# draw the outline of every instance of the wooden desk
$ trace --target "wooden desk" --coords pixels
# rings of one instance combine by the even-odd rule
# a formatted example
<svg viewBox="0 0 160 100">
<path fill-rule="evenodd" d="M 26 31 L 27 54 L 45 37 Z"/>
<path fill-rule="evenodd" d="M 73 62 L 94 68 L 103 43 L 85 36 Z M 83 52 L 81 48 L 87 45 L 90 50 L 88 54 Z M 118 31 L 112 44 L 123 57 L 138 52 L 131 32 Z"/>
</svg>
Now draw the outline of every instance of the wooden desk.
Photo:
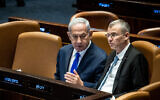
<svg viewBox="0 0 160 100">
<path fill-rule="evenodd" d="M 55 80 L 38 76 L 32 75 L 27 74 L 22 72 L 18 72 L 7 68 L 1 67 L 0 68 L 0 88 L 6 90 L 12 91 L 27 95 L 39 98 L 50 100 L 66 100 L 79 99 L 79 97 L 83 95 L 87 96 L 82 99 L 85 100 L 97 100 L 104 99 L 111 96 L 111 94 L 96 90 L 96 89 L 89 88 L 81 86 L 68 83 L 57 80 Z"/>
</svg>

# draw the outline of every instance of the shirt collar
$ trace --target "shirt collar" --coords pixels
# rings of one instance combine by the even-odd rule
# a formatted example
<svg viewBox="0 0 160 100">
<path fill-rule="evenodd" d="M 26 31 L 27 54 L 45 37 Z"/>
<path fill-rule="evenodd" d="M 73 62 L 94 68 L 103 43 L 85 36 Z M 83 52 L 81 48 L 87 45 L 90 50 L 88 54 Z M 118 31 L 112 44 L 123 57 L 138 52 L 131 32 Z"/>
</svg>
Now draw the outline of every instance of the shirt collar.
<svg viewBox="0 0 160 100">
<path fill-rule="evenodd" d="M 119 59 L 122 59 L 130 45 L 130 42 L 119 54 L 115 54 L 117 55 Z"/>
<path fill-rule="evenodd" d="M 90 39 L 89 44 L 86 49 L 83 50 L 79 52 L 80 56 L 82 57 L 88 49 L 89 48 L 91 44 L 91 40 Z M 73 51 L 73 55 L 74 57 L 77 52 L 77 50 L 75 48 Z"/>
</svg>

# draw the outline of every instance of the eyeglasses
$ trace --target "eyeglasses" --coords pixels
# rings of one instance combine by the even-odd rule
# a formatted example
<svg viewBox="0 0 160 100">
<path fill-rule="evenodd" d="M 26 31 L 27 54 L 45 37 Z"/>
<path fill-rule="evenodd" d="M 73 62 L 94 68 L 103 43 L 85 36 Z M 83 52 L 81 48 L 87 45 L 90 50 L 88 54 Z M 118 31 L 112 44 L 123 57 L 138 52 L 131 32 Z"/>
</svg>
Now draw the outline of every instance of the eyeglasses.
<svg viewBox="0 0 160 100">
<path fill-rule="evenodd" d="M 117 36 L 121 35 L 123 34 L 119 34 L 115 32 L 111 32 L 113 33 L 108 33 L 104 35 L 108 37 L 113 37 L 113 38 Z"/>
<path fill-rule="evenodd" d="M 79 36 L 81 40 L 85 39 L 89 34 L 88 33 L 84 33 L 80 35 L 76 35 L 71 33 L 70 35 L 72 39 L 73 38 L 75 40 L 79 39 L 78 38 Z"/>
</svg>

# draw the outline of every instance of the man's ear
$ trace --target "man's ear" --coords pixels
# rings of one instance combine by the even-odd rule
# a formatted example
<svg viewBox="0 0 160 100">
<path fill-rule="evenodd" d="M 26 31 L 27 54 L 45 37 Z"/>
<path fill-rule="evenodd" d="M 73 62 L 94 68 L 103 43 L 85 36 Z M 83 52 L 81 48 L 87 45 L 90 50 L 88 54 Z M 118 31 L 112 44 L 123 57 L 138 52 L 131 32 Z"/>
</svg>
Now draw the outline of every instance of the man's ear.
<svg viewBox="0 0 160 100">
<path fill-rule="evenodd" d="M 67 34 L 70 40 L 71 40 L 70 33 L 71 32 L 67 32 Z"/>
<path fill-rule="evenodd" d="M 89 38 L 92 39 L 92 35 L 93 33 L 94 32 L 90 31 L 89 31 L 88 35 L 89 33 Z"/>
<path fill-rule="evenodd" d="M 89 31 L 89 37 L 92 37 L 93 31 Z"/>
<path fill-rule="evenodd" d="M 124 35 L 127 40 L 129 39 L 129 32 L 126 32 L 125 35 Z"/>
<path fill-rule="evenodd" d="M 69 34 L 71 33 L 69 32 L 67 32 L 68 37 L 69 36 L 71 36 Z"/>
</svg>

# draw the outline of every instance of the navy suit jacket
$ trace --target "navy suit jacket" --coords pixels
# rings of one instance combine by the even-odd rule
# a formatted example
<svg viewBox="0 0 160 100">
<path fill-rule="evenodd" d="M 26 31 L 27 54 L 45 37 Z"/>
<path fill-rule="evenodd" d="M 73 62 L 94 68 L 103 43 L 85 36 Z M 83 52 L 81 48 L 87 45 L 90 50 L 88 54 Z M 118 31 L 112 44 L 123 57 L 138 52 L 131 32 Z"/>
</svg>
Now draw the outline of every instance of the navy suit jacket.
<svg viewBox="0 0 160 100">
<path fill-rule="evenodd" d="M 148 84 L 149 83 L 148 74 L 148 65 L 147 61 L 142 53 L 141 53 L 137 50 L 131 45 L 130 45 L 124 56 L 120 65 L 117 72 L 114 82 L 113 87 L 112 94 L 117 94 L 115 95 L 119 96 L 130 91 L 136 90 Z M 104 72 L 97 85 L 97 89 L 98 88 L 107 72 L 109 69 L 110 65 L 112 62 L 117 52 L 113 51 L 108 58 Z"/>
<path fill-rule="evenodd" d="M 101 49 L 92 43 L 91 43 L 90 47 L 89 47 L 81 60 L 81 61 L 76 71 L 77 71 L 81 79 L 84 83 L 84 86 L 93 88 L 94 87 L 95 89 L 96 84 L 98 81 L 104 70 L 105 65 L 107 58 L 107 56 L 105 52 Z M 58 81 L 59 80 L 65 81 L 64 76 L 64 75 L 68 70 L 69 65 L 71 56 L 74 48 L 73 48 L 72 44 L 68 45 L 67 45 L 61 48 L 59 52 L 57 57 L 57 61 L 55 77 Z"/>
</svg>

